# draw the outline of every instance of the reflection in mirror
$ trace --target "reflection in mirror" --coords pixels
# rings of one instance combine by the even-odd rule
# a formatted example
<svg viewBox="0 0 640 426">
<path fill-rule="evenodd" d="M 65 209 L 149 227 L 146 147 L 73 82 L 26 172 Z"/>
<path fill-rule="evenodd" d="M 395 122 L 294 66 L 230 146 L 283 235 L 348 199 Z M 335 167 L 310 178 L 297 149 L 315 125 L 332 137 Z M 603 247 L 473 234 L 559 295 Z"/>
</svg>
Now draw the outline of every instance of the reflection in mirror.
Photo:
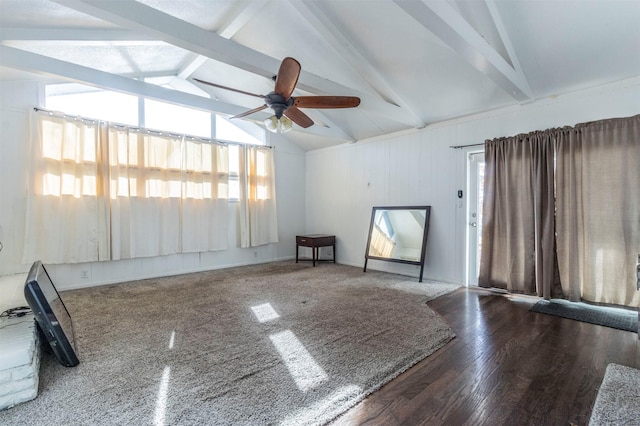
<svg viewBox="0 0 640 426">
<path fill-rule="evenodd" d="M 365 258 L 364 270 L 366 273 L 367 260 L 372 259 L 420 265 L 420 283 L 422 278 L 429 221 L 430 206 L 420 206 L 418 207 L 377 207 L 373 208 Z"/>
</svg>

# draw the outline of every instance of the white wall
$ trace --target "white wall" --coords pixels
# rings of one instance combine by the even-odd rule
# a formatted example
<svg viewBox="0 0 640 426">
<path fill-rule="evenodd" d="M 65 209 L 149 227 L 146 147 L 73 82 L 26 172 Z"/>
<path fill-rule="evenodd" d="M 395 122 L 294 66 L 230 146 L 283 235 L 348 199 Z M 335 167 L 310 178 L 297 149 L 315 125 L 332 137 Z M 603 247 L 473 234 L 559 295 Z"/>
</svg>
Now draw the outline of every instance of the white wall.
<svg viewBox="0 0 640 426">
<path fill-rule="evenodd" d="M 466 206 L 457 199 L 457 189 L 466 190 L 466 150 L 453 150 L 449 146 L 481 143 L 488 139 L 607 118 L 630 116 L 640 113 L 640 77 L 588 90 L 541 100 L 533 103 L 503 109 L 429 126 L 424 129 L 399 133 L 315 151 L 307 152 L 306 174 L 306 233 L 335 233 L 337 240 L 337 259 L 339 263 L 362 266 L 372 206 L 412 205 L 432 205 L 424 278 L 461 283 L 465 283 L 466 251 Z M 418 266 L 369 261 L 368 268 L 390 271 L 414 276 L 418 274 Z"/>
<path fill-rule="evenodd" d="M 279 243 L 245 249 L 237 248 L 237 204 L 230 202 L 230 219 L 227 250 L 214 252 L 196 253 L 118 261 L 67 265 L 48 265 L 48 269 L 58 289 L 65 289 L 151 277 L 293 258 L 295 254 L 295 235 L 304 232 L 305 152 L 294 144 L 273 134 L 271 142 L 275 147 L 276 179 L 276 189 L 278 204 Z M 26 188 L 24 169 L 26 165 L 26 143 L 28 136 L 28 123 L 29 111 L 36 106 L 42 106 L 44 80 L 32 79 L 17 79 L 14 75 L 4 79 L 0 68 L 0 240 L 5 247 L 0 253 L 0 276 L 26 272 L 31 265 L 22 263 L 23 240 L 25 222 Z M 87 273 L 87 278 L 80 278 L 83 271 Z"/>
</svg>

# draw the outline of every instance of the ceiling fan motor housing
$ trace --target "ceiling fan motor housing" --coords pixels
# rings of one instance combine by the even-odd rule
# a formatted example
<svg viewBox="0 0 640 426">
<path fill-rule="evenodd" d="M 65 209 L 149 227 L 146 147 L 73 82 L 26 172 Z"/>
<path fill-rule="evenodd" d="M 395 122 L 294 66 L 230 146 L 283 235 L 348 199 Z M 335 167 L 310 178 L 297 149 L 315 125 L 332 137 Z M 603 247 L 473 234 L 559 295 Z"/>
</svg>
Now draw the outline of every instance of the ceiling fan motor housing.
<svg viewBox="0 0 640 426">
<path fill-rule="evenodd" d="M 265 104 L 271 108 L 274 112 L 275 116 L 279 119 L 288 108 L 293 105 L 294 101 L 294 97 L 290 97 L 288 100 L 273 91 L 265 96 Z"/>
</svg>

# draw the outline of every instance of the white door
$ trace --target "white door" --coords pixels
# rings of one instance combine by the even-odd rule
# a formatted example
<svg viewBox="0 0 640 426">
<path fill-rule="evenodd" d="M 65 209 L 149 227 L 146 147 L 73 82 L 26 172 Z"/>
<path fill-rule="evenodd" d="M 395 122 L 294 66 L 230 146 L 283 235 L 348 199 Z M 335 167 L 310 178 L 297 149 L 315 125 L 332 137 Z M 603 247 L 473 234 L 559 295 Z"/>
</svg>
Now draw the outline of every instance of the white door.
<svg viewBox="0 0 640 426">
<path fill-rule="evenodd" d="M 467 221 L 468 261 L 468 272 L 467 283 L 471 286 L 478 286 L 478 280 L 481 250 L 482 220 L 482 211 L 484 180 L 484 152 L 468 153 L 468 189 Z"/>
</svg>

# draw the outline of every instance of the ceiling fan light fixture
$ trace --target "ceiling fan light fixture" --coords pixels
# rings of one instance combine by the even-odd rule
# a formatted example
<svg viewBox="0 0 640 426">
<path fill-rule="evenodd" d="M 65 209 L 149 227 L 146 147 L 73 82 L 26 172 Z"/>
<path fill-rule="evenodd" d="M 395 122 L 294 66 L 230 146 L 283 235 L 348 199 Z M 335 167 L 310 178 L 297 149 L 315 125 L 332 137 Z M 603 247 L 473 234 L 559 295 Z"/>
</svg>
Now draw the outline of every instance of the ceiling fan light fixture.
<svg viewBox="0 0 640 426">
<path fill-rule="evenodd" d="M 276 115 L 274 115 L 264 120 L 265 127 L 270 131 L 274 133 L 285 133 L 291 130 L 293 122 L 289 118 L 284 115 L 278 119 Z"/>
</svg>

